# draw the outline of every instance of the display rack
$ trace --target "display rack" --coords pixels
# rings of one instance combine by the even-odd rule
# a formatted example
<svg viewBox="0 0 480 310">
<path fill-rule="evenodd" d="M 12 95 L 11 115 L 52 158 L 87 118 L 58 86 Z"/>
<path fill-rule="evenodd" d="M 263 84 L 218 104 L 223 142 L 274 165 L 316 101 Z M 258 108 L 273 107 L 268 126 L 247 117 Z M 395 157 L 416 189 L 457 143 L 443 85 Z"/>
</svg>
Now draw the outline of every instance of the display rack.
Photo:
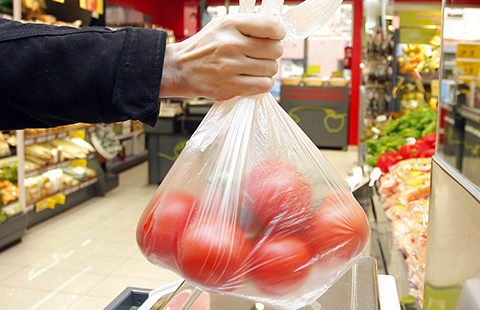
<svg viewBox="0 0 480 310">
<path fill-rule="evenodd" d="M 42 202 L 37 202 L 36 204 L 32 204 L 26 207 L 28 214 L 28 227 L 30 227 L 52 217 L 85 201 L 97 195 L 97 189 L 95 186 L 98 182 L 98 178 L 95 178 L 81 183 L 74 187 L 66 189 L 54 195 L 42 199 Z M 49 208 L 48 204 L 45 200 L 51 199 L 59 195 L 65 195 L 65 204 L 56 204 L 53 208 Z"/>
<path fill-rule="evenodd" d="M 95 170 L 96 177 L 83 181 L 72 187 L 67 187 L 51 195 L 42 197 L 28 204 L 24 203 L 24 211 L 28 216 L 28 227 L 32 226 L 95 196 L 104 194 L 104 173 L 99 164 L 96 153 L 88 153 L 85 158 L 79 158 L 66 160 L 32 171 L 24 172 L 24 154 L 23 149 L 18 151 L 19 165 L 22 169 L 22 176 L 19 175 L 19 184 L 24 184 L 26 178 L 38 176 L 46 172 L 56 169 L 77 165 L 89 167 Z M 67 127 L 52 134 L 47 134 L 29 135 L 25 138 L 23 145 L 31 145 L 37 143 L 45 143 L 54 139 L 60 139 L 68 137 L 83 137 L 87 142 L 89 139 L 89 134 L 95 130 L 95 127 L 90 125 L 81 126 Z M 20 186 L 20 193 L 25 197 L 25 186 Z"/>
<path fill-rule="evenodd" d="M 113 173 L 118 173 L 137 165 L 147 160 L 148 156 L 148 152 L 146 148 L 146 135 L 142 124 L 141 126 L 135 125 L 133 121 L 125 121 L 127 122 L 113 124 L 114 132 L 117 131 L 116 137 L 122 146 L 122 150 L 118 156 L 112 160 L 106 163 L 106 171 Z"/>
</svg>

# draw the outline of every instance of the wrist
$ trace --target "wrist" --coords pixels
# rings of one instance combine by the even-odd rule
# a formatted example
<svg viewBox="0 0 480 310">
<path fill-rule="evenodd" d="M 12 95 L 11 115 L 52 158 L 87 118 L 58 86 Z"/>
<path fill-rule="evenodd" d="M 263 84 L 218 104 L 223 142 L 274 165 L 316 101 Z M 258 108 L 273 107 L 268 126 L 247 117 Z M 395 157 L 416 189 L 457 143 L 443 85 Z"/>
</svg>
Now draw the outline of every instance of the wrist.
<svg viewBox="0 0 480 310">
<path fill-rule="evenodd" d="M 171 97 L 183 97 L 182 86 L 182 80 L 180 64 L 179 59 L 179 43 L 174 43 L 172 44 L 167 44 L 165 50 L 163 69 L 159 95 L 160 98 Z"/>
</svg>

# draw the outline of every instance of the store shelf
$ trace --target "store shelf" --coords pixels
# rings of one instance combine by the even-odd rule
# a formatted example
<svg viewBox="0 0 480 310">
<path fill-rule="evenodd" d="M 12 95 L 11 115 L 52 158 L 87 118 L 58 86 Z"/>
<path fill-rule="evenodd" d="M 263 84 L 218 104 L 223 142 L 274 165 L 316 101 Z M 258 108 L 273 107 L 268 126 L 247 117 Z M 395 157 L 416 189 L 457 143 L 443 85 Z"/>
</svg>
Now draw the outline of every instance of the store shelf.
<svg viewBox="0 0 480 310">
<path fill-rule="evenodd" d="M 371 200 L 373 211 L 375 215 L 375 222 L 370 224 L 372 233 L 370 238 L 370 242 L 372 247 L 372 255 L 378 260 L 379 272 L 391 275 L 395 277 L 398 293 L 400 297 L 409 295 L 412 287 L 410 283 L 405 257 L 397 247 L 395 243 L 390 221 L 386 217 L 384 209 L 377 190 L 376 189 L 372 191 L 372 198 Z"/>
<path fill-rule="evenodd" d="M 142 130 L 140 131 L 136 131 L 120 135 L 117 135 L 116 138 L 120 140 L 124 140 L 127 139 L 132 138 L 141 134 L 145 132 Z"/>
<path fill-rule="evenodd" d="M 21 203 L 17 200 L 17 201 L 12 202 L 7 205 L 2 207 L 3 211 L 5 211 L 9 217 L 15 216 L 15 215 L 20 213 L 23 211 L 23 207 Z"/>
<path fill-rule="evenodd" d="M 0 166 L 10 166 L 16 163 L 18 160 L 17 156 L 10 156 L 6 157 L 0 158 Z"/>
<path fill-rule="evenodd" d="M 39 175 L 51 170 L 59 168 L 63 168 L 71 165 L 73 161 L 79 160 L 77 159 L 72 159 L 55 164 L 44 167 L 36 170 L 30 171 L 25 173 L 25 178 L 29 178 L 30 177 Z M 90 153 L 86 158 L 87 160 L 91 160 L 95 158 L 96 158 L 96 153 Z"/>
<path fill-rule="evenodd" d="M 467 119 L 472 121 L 475 122 L 480 123 L 480 109 L 462 105 L 459 109 L 460 115 Z"/>
<path fill-rule="evenodd" d="M 36 204 L 40 201 L 47 200 L 45 199 L 51 198 L 58 195 L 62 195 L 62 194 L 68 197 L 70 195 L 84 189 L 97 183 L 99 179 L 95 178 L 88 180 L 83 182 L 76 186 L 65 189 L 64 190 L 54 194 L 50 196 L 44 197 L 38 201 L 27 206 L 26 208 L 27 212 L 33 211 L 35 208 L 35 204 Z"/>
<path fill-rule="evenodd" d="M 54 209 L 46 209 L 40 212 L 36 212 L 35 208 L 33 204 L 27 206 L 28 216 L 28 227 L 30 227 L 60 213 L 77 205 L 95 196 L 97 193 L 96 187 L 94 186 L 98 181 L 99 180 L 96 178 L 83 182 L 77 186 L 67 189 L 63 191 L 52 196 L 51 197 L 64 193 L 66 196 L 65 204 L 57 204 Z"/>
<path fill-rule="evenodd" d="M 2 249 L 11 244 L 21 240 L 21 238 L 25 232 L 27 225 L 28 220 L 26 213 L 21 212 L 21 213 L 9 218 L 4 222 L 0 226 L 0 247 Z"/>
<path fill-rule="evenodd" d="M 80 130 L 85 130 L 88 132 L 92 132 L 96 129 L 95 128 L 94 126 L 90 126 L 86 127 L 83 127 L 66 130 L 55 134 L 45 135 L 29 135 L 25 137 L 24 145 L 29 145 L 37 143 L 44 143 L 54 139 L 58 139 L 66 137 L 72 132 Z"/>
<path fill-rule="evenodd" d="M 147 160 L 148 156 L 148 150 L 146 150 L 141 153 L 137 155 L 130 156 L 123 160 L 115 163 L 113 164 L 107 164 L 107 171 L 113 172 L 114 173 L 118 173 L 134 166 L 142 162 Z"/>
</svg>

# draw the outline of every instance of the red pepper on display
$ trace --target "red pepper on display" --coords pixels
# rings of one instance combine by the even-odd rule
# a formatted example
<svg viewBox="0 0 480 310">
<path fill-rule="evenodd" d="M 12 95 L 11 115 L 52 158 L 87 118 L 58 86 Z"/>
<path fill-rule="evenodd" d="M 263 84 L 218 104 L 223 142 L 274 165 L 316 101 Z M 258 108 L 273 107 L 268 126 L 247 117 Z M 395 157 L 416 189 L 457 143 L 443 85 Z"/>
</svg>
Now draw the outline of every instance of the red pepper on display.
<svg viewBox="0 0 480 310">
<path fill-rule="evenodd" d="M 379 161 L 378 159 L 377 167 L 379 168 L 385 173 L 389 172 L 389 168 L 393 165 L 397 163 L 398 161 L 402 160 L 402 155 L 398 152 L 385 152 L 379 156 Z"/>
<path fill-rule="evenodd" d="M 417 148 L 416 149 L 415 145 L 407 144 L 405 145 L 404 145 L 400 148 L 399 152 L 402 157 L 402 159 L 406 159 L 413 158 L 417 157 L 418 153 Z"/>
<path fill-rule="evenodd" d="M 418 140 L 422 141 L 431 146 L 435 146 L 436 140 L 436 132 L 433 132 L 425 136 Z"/>
</svg>

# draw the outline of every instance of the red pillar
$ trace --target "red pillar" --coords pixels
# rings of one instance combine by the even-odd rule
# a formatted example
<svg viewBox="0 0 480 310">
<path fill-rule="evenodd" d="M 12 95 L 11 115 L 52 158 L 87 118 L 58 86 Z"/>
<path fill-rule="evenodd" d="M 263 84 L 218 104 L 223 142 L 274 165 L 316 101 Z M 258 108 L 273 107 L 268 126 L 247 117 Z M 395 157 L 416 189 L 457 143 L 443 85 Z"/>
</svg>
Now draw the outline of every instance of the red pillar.
<svg viewBox="0 0 480 310">
<path fill-rule="evenodd" d="M 349 136 L 348 145 L 358 145 L 359 112 L 359 106 L 361 78 L 361 72 L 360 65 L 362 58 L 362 49 L 363 15 L 363 0 L 353 0 L 353 29 L 352 56 L 351 79 L 350 110 L 349 108 Z"/>
</svg>

